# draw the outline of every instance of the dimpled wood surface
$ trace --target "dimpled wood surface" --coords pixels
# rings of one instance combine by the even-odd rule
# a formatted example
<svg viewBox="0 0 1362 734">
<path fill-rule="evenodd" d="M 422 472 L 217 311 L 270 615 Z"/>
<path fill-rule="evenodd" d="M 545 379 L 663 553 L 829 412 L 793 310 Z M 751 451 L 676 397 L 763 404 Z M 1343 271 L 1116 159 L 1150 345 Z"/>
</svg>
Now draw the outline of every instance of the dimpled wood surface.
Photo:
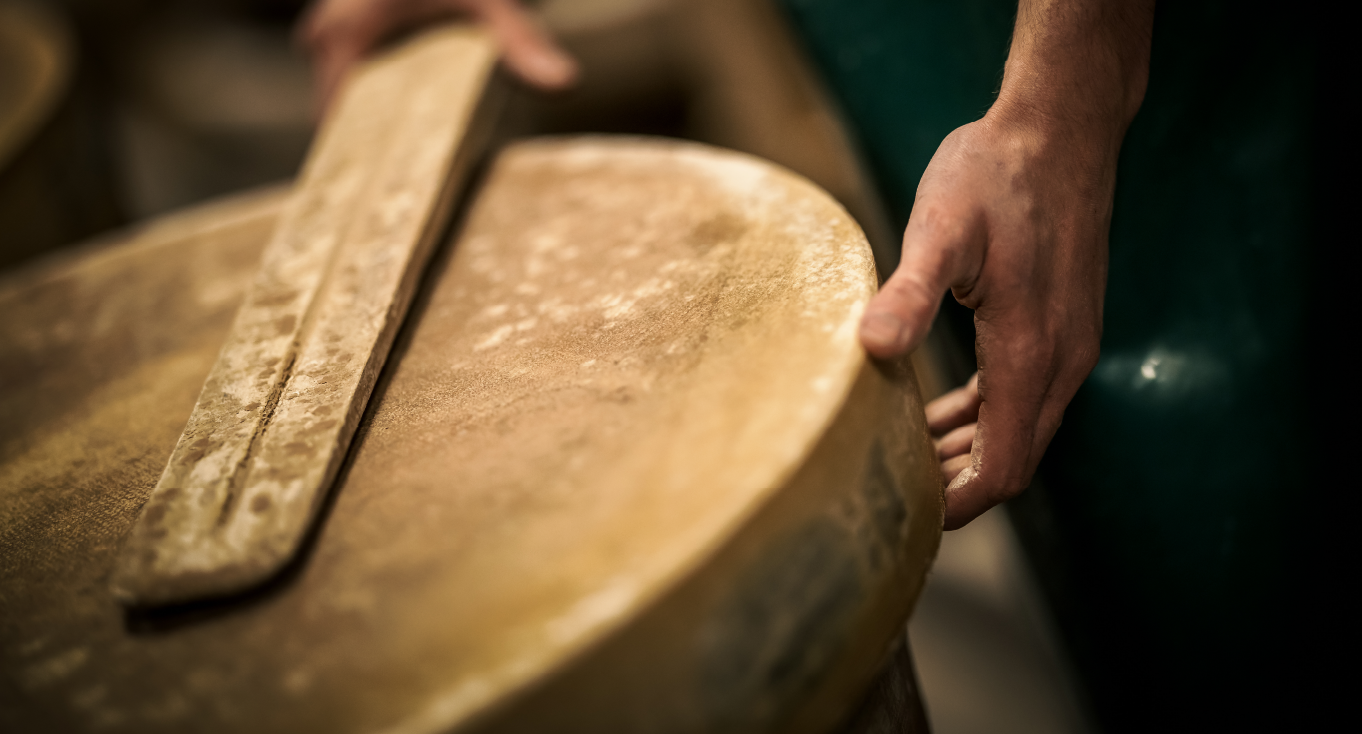
<svg viewBox="0 0 1362 734">
<path fill-rule="evenodd" d="M 0 447 L 0 650 L 4 653 L 0 721 L 4 728 L 143 731 L 750 730 L 826 730 L 854 704 L 910 610 L 940 536 L 941 486 L 910 370 L 868 363 L 856 341 L 856 321 L 875 283 L 869 248 L 846 212 L 810 183 L 757 159 L 684 143 L 590 138 L 522 143 L 500 155 L 449 248 L 438 258 L 376 391 L 319 532 L 297 566 L 269 589 L 246 599 L 146 618 L 124 614 L 106 588 L 118 544 L 154 485 L 252 272 L 279 199 L 237 202 L 233 223 L 151 242 L 140 234 L 71 263 L 25 273 L 0 288 L 4 409 L 19 418 Z"/>
</svg>

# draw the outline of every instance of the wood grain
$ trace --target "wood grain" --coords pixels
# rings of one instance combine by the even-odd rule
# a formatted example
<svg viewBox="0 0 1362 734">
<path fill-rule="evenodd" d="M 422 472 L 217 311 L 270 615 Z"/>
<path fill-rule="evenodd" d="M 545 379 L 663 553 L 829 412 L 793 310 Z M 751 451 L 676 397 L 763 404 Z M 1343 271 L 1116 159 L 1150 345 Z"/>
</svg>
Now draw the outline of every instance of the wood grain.
<svg viewBox="0 0 1362 734">
<path fill-rule="evenodd" d="M 117 598 L 132 606 L 163 605 L 242 591 L 271 577 L 293 557 L 338 469 L 434 243 L 444 227 L 449 206 L 485 136 L 479 133 L 493 103 L 484 95 L 495 69 L 496 49 L 490 38 L 477 30 L 450 27 L 426 33 L 366 65 L 352 79 L 318 137 L 289 204 L 263 256 L 263 262 L 164 473 L 127 539 L 112 581 Z"/>
</svg>

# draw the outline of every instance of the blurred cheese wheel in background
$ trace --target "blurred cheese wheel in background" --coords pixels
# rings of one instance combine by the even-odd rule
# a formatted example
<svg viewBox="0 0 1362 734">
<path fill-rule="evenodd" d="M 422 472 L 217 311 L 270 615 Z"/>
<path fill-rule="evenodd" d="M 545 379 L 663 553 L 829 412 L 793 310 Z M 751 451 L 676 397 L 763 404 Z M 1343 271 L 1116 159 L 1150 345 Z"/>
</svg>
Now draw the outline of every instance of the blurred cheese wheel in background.
<svg viewBox="0 0 1362 734">
<path fill-rule="evenodd" d="M 0 269 L 121 223 L 121 215 L 100 127 L 88 87 L 80 83 L 77 54 L 69 25 L 57 9 L 43 3 L 0 1 Z"/>
</svg>

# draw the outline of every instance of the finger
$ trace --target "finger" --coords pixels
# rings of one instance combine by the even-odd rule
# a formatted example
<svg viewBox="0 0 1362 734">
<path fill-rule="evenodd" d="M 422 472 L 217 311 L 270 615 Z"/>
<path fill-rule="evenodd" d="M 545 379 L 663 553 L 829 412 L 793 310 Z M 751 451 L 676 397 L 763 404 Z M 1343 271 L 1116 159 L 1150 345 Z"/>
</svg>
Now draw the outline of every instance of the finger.
<svg viewBox="0 0 1362 734">
<path fill-rule="evenodd" d="M 984 313 L 977 323 L 980 370 L 978 374 L 979 420 L 971 450 L 972 462 L 947 487 L 946 529 L 959 528 L 991 507 L 1019 494 L 1028 486 L 1040 460 L 1061 423 L 1065 409 L 1096 364 L 1099 355 L 1100 315 L 1064 329 L 1070 336 L 1061 342 L 1045 335 L 1051 331 L 1035 325 L 1046 323 L 1040 315 L 1015 312 L 1000 318 L 994 314 Z"/>
<path fill-rule="evenodd" d="M 515 0 L 492 0 L 483 6 L 482 17 L 502 44 L 505 63 L 512 72 L 529 84 L 548 91 L 562 90 L 574 85 L 580 70 L 575 60 L 559 47 L 550 34 L 544 31 L 534 17 Z"/>
<path fill-rule="evenodd" d="M 348 45 L 328 49 L 317 56 L 314 65 L 316 97 L 315 102 L 315 111 L 319 118 L 330 106 L 335 99 L 348 71 L 359 61 L 365 51 L 357 45 Z"/>
<path fill-rule="evenodd" d="M 976 433 L 977 424 L 971 423 L 951 431 L 936 442 L 936 446 L 939 460 L 944 461 L 961 455 L 970 453 Z"/>
<path fill-rule="evenodd" d="M 970 466 L 972 458 L 968 453 L 962 455 L 953 457 L 941 463 L 941 469 L 947 483 L 952 482 L 959 474 Z"/>
<path fill-rule="evenodd" d="M 966 384 L 928 403 L 925 410 L 929 432 L 934 436 L 941 436 L 961 426 L 977 422 L 980 402 L 977 385 L 978 377 L 977 372 Z"/>
<path fill-rule="evenodd" d="M 860 335 L 863 346 L 873 355 L 880 358 L 893 358 L 915 349 L 926 336 L 946 290 L 962 281 L 973 270 L 983 232 L 982 224 L 971 211 L 961 212 L 958 206 L 943 206 L 920 200 L 915 206 L 904 235 L 903 256 L 899 266 L 877 294 L 871 299 L 861 323 Z"/>
<path fill-rule="evenodd" d="M 300 23 L 297 38 L 309 51 L 313 60 L 316 95 L 317 114 L 324 112 L 334 99 L 348 71 L 391 30 L 393 19 L 384 15 L 378 2 L 319 2 Z"/>
<path fill-rule="evenodd" d="M 959 474 L 948 486 L 946 496 L 946 528 L 951 529 L 962 526 L 991 507 L 1021 492 L 1029 482 L 1037 461 L 1054 430 L 1040 431 L 1044 442 L 1038 442 L 1038 426 L 1043 408 L 1058 373 L 1055 351 L 1044 338 L 1019 323 L 999 324 L 979 320 L 979 353 L 980 359 L 978 424 L 971 451 L 971 466 Z"/>
</svg>

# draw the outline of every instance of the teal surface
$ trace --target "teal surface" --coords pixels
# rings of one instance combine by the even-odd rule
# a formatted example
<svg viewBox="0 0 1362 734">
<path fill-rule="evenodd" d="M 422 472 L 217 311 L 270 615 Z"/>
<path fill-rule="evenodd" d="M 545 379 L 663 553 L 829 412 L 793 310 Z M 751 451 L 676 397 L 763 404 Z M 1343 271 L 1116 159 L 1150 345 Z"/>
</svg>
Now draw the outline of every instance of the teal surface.
<svg viewBox="0 0 1362 734">
<path fill-rule="evenodd" d="M 1251 4 L 1208 3 L 1160 5 L 1156 21 L 1149 91 L 1123 146 L 1110 243 L 1111 260 L 1101 361 L 1071 404 L 1032 489 L 1008 506 L 1040 575 L 1102 729 L 1134 732 L 1205 724 L 1213 730 L 1265 722 L 1267 702 L 1280 698 L 1294 636 L 1289 608 L 1310 487 L 1301 463 L 1307 421 L 1305 339 L 1314 230 L 1310 175 L 1314 56 L 1301 25 Z M 783 6 L 840 100 L 899 225 L 906 223 L 917 181 L 940 140 L 955 127 L 979 118 L 997 91 L 1016 3 L 982 0 L 784 0 Z"/>
<path fill-rule="evenodd" d="M 1000 83 L 1015 12 L 1015 3 L 968 0 L 960 2 L 916 2 L 912 0 L 784 0 L 784 4 L 856 129 L 884 199 L 899 223 L 906 223 L 918 182 L 940 141 L 958 126 L 979 119 L 992 104 Z"/>
</svg>

